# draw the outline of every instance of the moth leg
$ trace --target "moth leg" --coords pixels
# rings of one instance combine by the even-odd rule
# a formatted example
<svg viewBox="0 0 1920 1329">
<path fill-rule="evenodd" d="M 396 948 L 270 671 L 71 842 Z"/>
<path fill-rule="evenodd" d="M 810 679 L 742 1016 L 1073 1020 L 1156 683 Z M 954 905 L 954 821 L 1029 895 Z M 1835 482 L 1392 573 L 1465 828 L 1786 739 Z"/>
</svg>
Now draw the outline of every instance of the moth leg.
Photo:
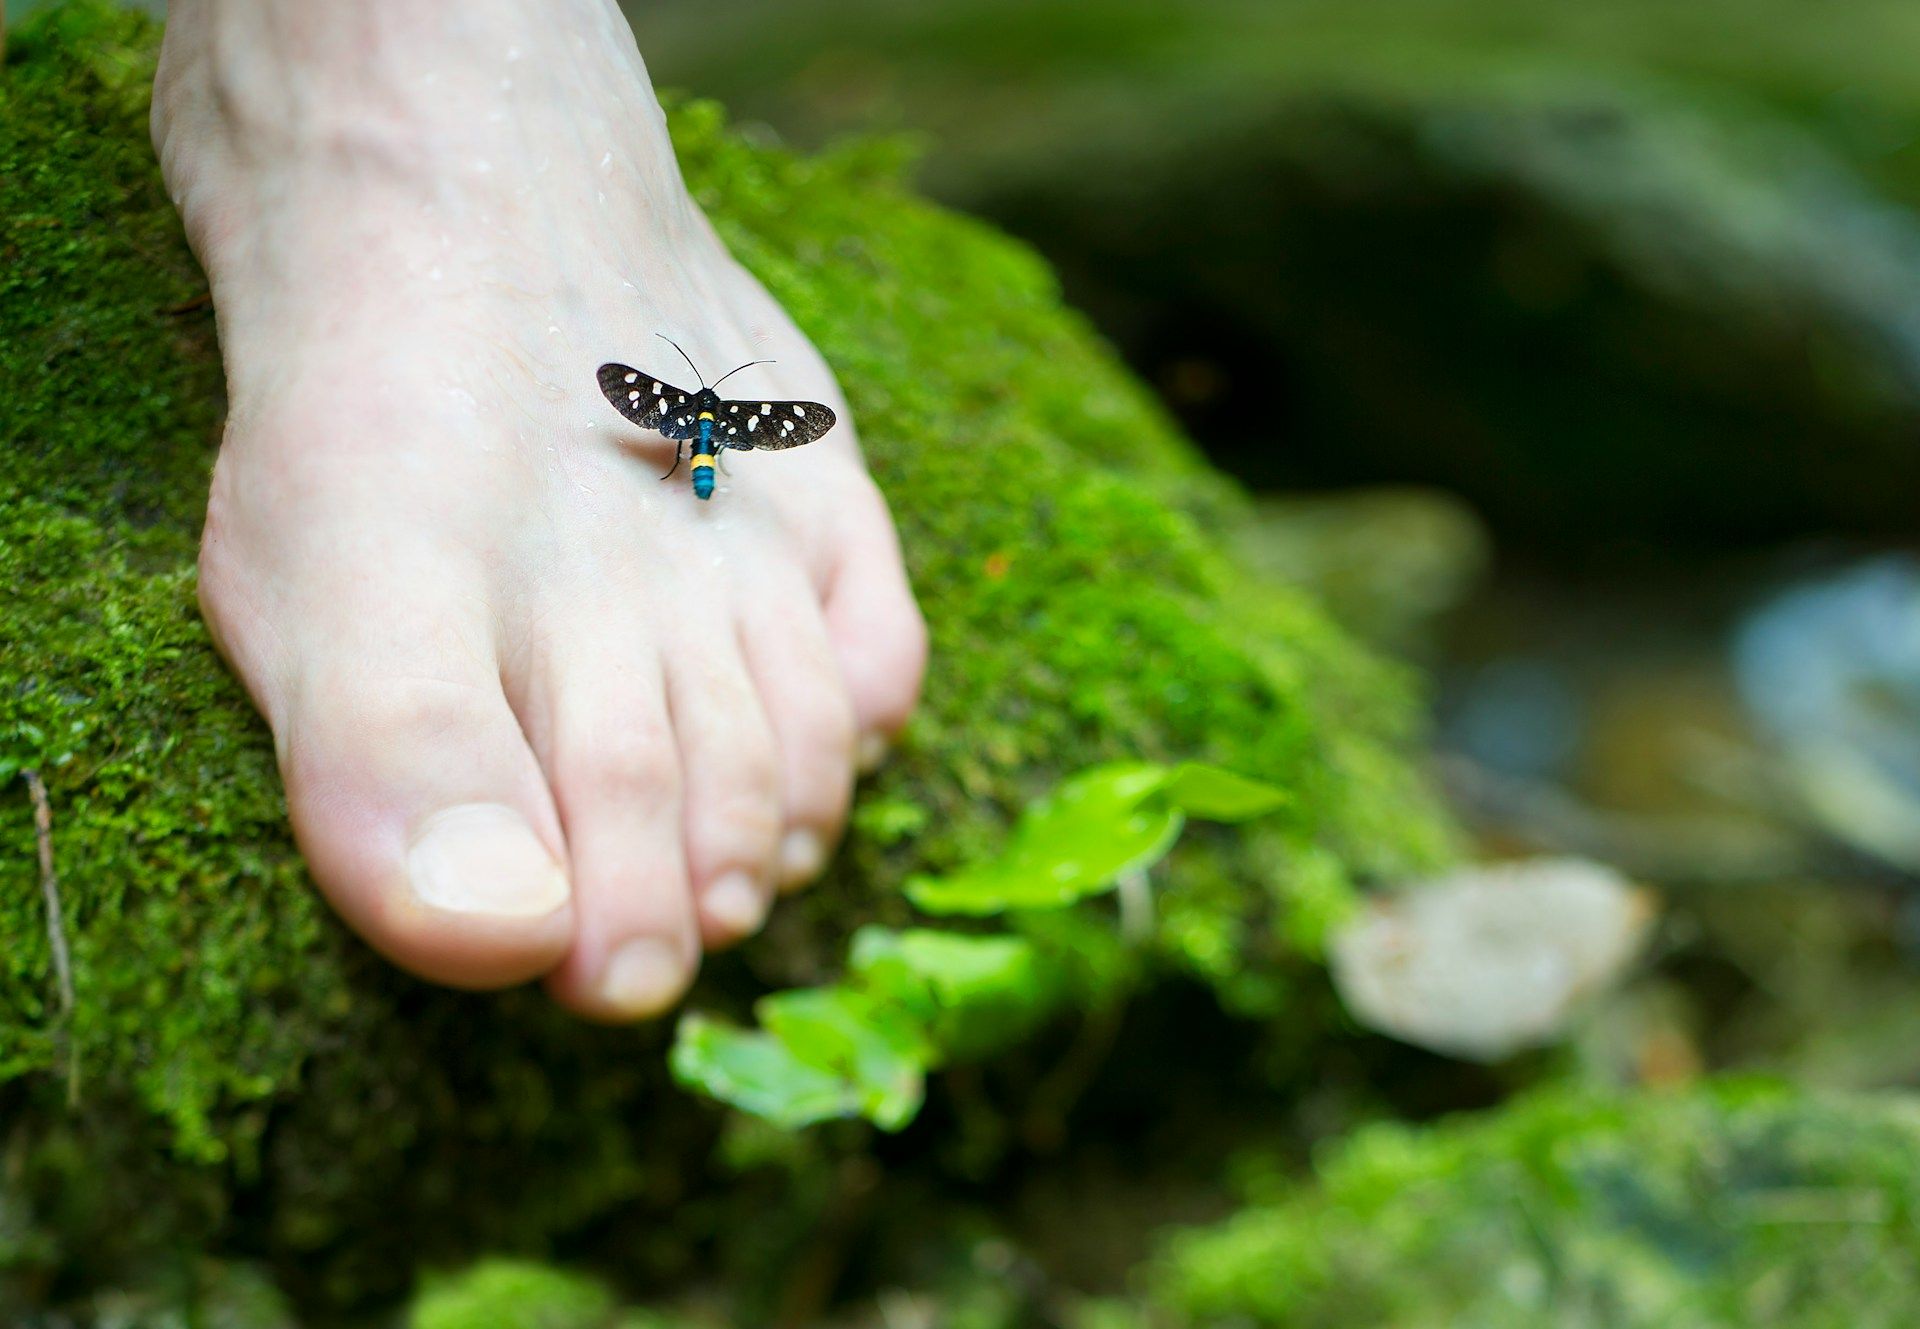
<svg viewBox="0 0 1920 1329">
<path fill-rule="evenodd" d="M 672 477 L 676 472 L 683 457 L 685 446 L 684 440 L 676 440 L 676 450 L 673 464 L 668 471 L 659 478 L 663 481 Z"/>
</svg>

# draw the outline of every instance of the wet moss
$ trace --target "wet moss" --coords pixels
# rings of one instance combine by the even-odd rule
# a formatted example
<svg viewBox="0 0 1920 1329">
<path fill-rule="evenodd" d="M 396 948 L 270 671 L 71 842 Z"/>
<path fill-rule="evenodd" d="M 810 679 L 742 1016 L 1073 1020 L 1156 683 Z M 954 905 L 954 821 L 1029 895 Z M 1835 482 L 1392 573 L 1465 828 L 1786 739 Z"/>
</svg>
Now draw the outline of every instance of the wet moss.
<svg viewBox="0 0 1920 1329">
<path fill-rule="evenodd" d="M 269 738 L 215 658 L 193 605 L 193 551 L 223 405 L 211 318 L 147 148 L 144 95 L 157 33 L 143 20 L 82 3 L 63 6 L 14 35 L 0 87 L 0 481 L 0 843 L 0 1148 L 0 1297 L 26 1305 L 134 1272 L 170 1251 L 209 1250 L 264 1262 L 304 1306 L 348 1305 L 398 1294 L 418 1264 L 460 1265 L 482 1251 L 618 1242 L 626 1275 L 639 1283 L 678 1276 L 726 1197 L 704 1164 L 719 1118 L 668 1085 L 658 1031 L 585 1029 L 527 991 L 483 999 L 438 992 L 393 973 L 337 926 L 312 892 L 287 834 Z M 925 707 L 891 766 L 863 791 L 852 837 L 829 877 L 740 958 L 715 966 L 700 1000 L 719 1003 L 835 970 L 854 925 L 908 917 L 896 887 L 909 869 L 948 867 L 996 843 L 1014 810 L 1065 772 L 1113 757 L 1207 759 L 1286 786 L 1294 800 L 1270 829 L 1190 836 L 1169 871 L 1154 948 L 1162 971 L 1198 974 L 1242 1013 L 1272 1014 L 1357 877 L 1429 865 L 1450 841 L 1403 756 L 1414 711 L 1406 679 L 1353 645 L 1297 594 L 1241 576 L 1219 538 L 1246 515 L 1243 496 L 1205 467 L 1060 296 L 1036 257 L 993 231 L 925 204 L 898 183 L 898 153 L 869 143 L 807 159 L 745 141 L 712 105 L 686 104 L 672 118 L 688 177 L 735 250 L 773 289 L 838 369 L 895 512 L 936 645 Z M 78 1000 L 70 1017 L 59 1008 L 38 884 L 26 768 L 46 779 Z"/>
</svg>

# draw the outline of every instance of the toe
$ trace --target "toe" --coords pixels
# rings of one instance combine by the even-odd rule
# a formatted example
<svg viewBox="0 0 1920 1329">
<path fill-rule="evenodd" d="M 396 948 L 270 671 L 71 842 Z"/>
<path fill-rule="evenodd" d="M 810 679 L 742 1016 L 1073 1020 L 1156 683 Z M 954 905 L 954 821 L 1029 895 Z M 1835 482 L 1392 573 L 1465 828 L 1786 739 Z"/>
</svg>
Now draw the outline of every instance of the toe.
<svg viewBox="0 0 1920 1329">
<path fill-rule="evenodd" d="M 791 586 L 761 585 L 762 595 L 743 613 L 739 639 L 778 746 L 784 820 L 774 867 L 775 883 L 786 889 L 804 884 L 819 874 L 843 826 L 851 796 L 856 732 L 853 709 L 820 608 L 800 576 L 794 575 Z"/>
<path fill-rule="evenodd" d="M 703 939 L 711 946 L 725 945 L 757 930 L 763 920 L 775 879 L 775 857 L 781 825 L 781 788 L 778 752 L 773 732 L 731 631 L 710 617 L 713 608 L 687 606 L 667 669 L 669 704 L 686 785 L 685 828 L 688 871 L 700 915 Z"/>
<path fill-rule="evenodd" d="M 604 620 L 583 622 L 555 637 L 565 645 L 545 667 L 529 726 L 555 796 L 565 834 L 574 885 L 576 924 L 573 946 L 548 981 L 555 998 L 588 1018 L 619 1022 L 657 1015 L 672 1006 L 684 992 L 697 967 L 699 943 L 682 839 L 683 782 L 655 646 L 637 634 L 607 630 Z"/>
<path fill-rule="evenodd" d="M 364 662 L 388 659 L 376 650 L 332 650 L 307 670 L 276 721 L 292 823 L 314 876 L 342 917 L 379 951 L 424 978 L 461 987 L 496 987 L 524 981 L 550 969 L 564 953 L 573 927 L 561 831 L 539 767 L 482 649 L 453 651 L 436 663 L 417 662 L 404 673 L 381 673 Z"/>
<path fill-rule="evenodd" d="M 878 491 L 870 486 L 842 514 L 843 541 L 824 595 L 827 625 L 857 724 L 857 753 L 862 769 L 872 769 L 884 753 L 886 743 L 904 726 L 918 699 L 928 651 L 927 632 L 908 583 L 893 525 Z"/>
</svg>

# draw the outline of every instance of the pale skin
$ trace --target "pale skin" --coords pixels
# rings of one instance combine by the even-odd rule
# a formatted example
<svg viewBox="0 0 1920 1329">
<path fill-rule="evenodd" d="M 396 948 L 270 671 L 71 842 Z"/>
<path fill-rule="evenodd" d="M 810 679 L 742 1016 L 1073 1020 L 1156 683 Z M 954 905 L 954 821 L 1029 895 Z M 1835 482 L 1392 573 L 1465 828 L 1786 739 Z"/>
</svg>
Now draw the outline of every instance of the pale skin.
<svg viewBox="0 0 1920 1329">
<path fill-rule="evenodd" d="M 857 764 L 875 763 L 916 702 L 927 645 L 884 502 L 865 470 L 847 407 L 825 363 L 761 286 L 732 259 L 684 188 L 639 51 L 610 0 L 174 0 L 155 92 L 154 135 L 168 185 L 211 282 L 228 377 L 230 415 L 211 486 L 199 594 L 216 641 L 273 730 L 296 835 L 319 885 L 346 923 L 397 964 L 440 984 L 489 989 L 542 978 L 555 999 L 585 1017 L 618 1021 L 659 1015 L 682 996 L 704 952 L 758 930 L 777 892 L 817 876 L 844 825 Z M 635 362 L 672 381 L 692 376 L 656 333 L 674 336 L 713 377 L 745 359 L 776 359 L 730 379 L 729 393 L 828 402 L 842 422 L 821 441 L 786 453 L 734 454 L 711 503 L 695 501 L 685 471 L 662 483 L 672 445 L 619 419 L 594 382 L 603 360 Z"/>
</svg>

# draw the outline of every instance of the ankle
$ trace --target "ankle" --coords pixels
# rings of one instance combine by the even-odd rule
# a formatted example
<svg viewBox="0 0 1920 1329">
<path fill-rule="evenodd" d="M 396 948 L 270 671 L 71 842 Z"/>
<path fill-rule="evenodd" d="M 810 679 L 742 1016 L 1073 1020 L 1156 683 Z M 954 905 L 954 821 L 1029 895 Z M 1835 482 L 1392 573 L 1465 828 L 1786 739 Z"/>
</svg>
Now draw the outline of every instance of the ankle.
<svg viewBox="0 0 1920 1329">
<path fill-rule="evenodd" d="M 176 134 L 196 136 L 213 128 L 249 157 L 268 162 L 334 156 L 357 167 L 406 176 L 477 163 L 503 140 L 566 142 L 548 135 L 559 119 L 581 104 L 627 103 L 603 130 L 628 141 L 636 130 L 651 136 L 648 151 L 666 147 L 664 123 L 624 18 L 611 0 L 462 0 L 329 0 L 174 0 L 156 82 L 154 133 L 165 161 Z"/>
</svg>

